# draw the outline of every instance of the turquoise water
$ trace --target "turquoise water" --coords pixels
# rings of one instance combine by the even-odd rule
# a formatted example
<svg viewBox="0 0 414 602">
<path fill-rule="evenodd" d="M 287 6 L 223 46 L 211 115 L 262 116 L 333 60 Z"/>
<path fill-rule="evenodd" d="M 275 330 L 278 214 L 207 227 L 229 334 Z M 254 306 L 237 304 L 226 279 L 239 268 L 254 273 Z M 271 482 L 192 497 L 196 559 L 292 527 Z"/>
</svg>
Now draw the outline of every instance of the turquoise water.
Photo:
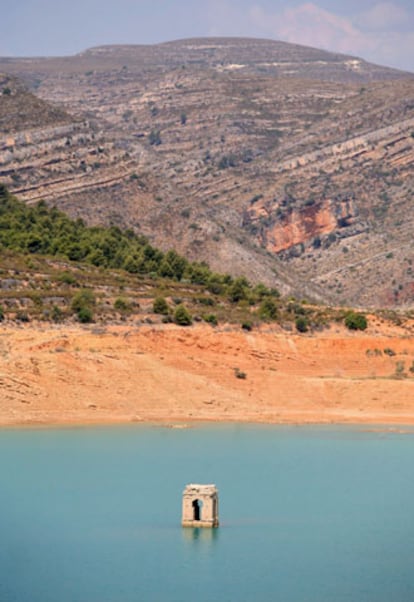
<svg viewBox="0 0 414 602">
<path fill-rule="evenodd" d="M 414 591 L 414 434 L 364 432 L 360 429 L 331 427 L 220 426 L 180 430 L 137 426 L 126 427 L 44 430 L 0 430 L 0 601 L 5 602 L 99 602 L 227 601 L 334 602 L 413 602 Z M 181 529 L 181 493 L 187 482 L 216 483 L 220 493 L 220 528 L 216 530 Z"/>
</svg>

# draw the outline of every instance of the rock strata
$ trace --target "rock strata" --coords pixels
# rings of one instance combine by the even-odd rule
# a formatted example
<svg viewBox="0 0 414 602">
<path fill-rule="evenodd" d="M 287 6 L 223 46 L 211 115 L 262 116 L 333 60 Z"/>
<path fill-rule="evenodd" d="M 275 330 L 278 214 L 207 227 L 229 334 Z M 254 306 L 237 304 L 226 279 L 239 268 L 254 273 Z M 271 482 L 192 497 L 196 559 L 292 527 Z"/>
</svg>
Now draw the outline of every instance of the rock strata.
<svg viewBox="0 0 414 602">
<path fill-rule="evenodd" d="M 207 260 L 213 268 L 244 275 L 295 294 L 335 303 L 408 307 L 413 306 L 412 249 L 414 170 L 414 75 L 375 66 L 353 57 L 283 43 L 261 40 L 211 38 L 179 41 L 151 46 L 110 46 L 91 49 L 73 57 L 46 59 L 0 59 L 0 70 L 9 74 L 2 79 L 9 112 L 14 101 L 17 116 L 20 99 L 31 97 L 30 111 L 7 123 L 0 117 L 0 178 L 28 203 L 42 198 L 91 223 L 109 223 L 138 230 L 163 249 L 174 247 L 192 259 Z"/>
</svg>

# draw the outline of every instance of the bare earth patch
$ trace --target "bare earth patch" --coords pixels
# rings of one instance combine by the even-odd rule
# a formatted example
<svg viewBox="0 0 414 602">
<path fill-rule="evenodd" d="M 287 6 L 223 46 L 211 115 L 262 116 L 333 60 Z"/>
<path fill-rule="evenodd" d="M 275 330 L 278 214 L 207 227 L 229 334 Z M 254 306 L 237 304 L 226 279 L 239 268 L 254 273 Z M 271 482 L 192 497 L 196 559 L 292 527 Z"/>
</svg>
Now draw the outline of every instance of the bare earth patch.
<svg viewBox="0 0 414 602">
<path fill-rule="evenodd" d="M 354 334 L 336 326 L 321 334 L 301 335 L 287 333 L 276 327 L 249 332 L 199 325 L 187 329 L 174 326 L 150 327 L 107 326 L 99 327 L 29 325 L 25 327 L 3 326 L 0 331 L 0 425 L 71 424 L 145 422 L 160 422 L 176 426 L 193 421 L 241 421 L 276 423 L 329 423 L 414 424 L 414 374 L 410 371 L 414 358 L 414 339 L 398 328 Z"/>
</svg>

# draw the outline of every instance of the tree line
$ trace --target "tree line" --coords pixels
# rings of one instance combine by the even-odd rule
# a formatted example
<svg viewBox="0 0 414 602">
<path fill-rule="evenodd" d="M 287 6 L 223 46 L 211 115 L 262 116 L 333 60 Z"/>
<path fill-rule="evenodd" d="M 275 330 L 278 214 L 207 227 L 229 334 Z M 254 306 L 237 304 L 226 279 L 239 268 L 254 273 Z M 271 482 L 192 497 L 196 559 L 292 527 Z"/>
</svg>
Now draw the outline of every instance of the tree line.
<svg viewBox="0 0 414 602">
<path fill-rule="evenodd" d="M 262 284 L 254 286 L 244 277 L 234 278 L 230 275 L 213 272 L 205 262 L 191 262 L 172 249 L 166 252 L 161 251 L 150 244 L 147 238 L 129 229 L 123 230 L 115 226 L 89 226 L 81 219 L 72 219 L 63 212 L 54 207 L 50 207 L 43 201 L 30 206 L 19 200 L 10 193 L 5 185 L 0 184 L 0 247 L 26 254 L 39 254 L 59 257 L 78 262 L 84 262 L 99 267 L 121 269 L 133 274 L 186 282 L 201 285 L 213 294 L 226 296 L 233 304 L 243 300 L 254 303 L 267 298 L 279 298 L 278 289 L 271 289 Z"/>
</svg>

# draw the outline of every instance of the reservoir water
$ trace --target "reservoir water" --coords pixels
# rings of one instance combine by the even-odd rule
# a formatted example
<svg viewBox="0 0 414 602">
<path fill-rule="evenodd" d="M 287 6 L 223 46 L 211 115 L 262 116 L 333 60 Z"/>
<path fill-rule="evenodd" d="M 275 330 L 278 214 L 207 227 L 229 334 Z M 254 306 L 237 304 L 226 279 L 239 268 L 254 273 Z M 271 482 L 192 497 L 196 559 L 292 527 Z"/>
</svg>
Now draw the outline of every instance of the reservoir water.
<svg viewBox="0 0 414 602">
<path fill-rule="evenodd" d="M 131 602 L 198 601 L 363 602 L 411 602 L 414 598 L 414 432 L 368 432 L 362 428 L 250 426 L 223 425 L 181 429 L 135 426 L 127 427 L 0 431 L 0 601 L 5 602 Z M 215 483 L 219 489 L 221 526 L 217 529 L 184 529 L 180 527 L 182 489 L 189 483 Z"/>
</svg>

